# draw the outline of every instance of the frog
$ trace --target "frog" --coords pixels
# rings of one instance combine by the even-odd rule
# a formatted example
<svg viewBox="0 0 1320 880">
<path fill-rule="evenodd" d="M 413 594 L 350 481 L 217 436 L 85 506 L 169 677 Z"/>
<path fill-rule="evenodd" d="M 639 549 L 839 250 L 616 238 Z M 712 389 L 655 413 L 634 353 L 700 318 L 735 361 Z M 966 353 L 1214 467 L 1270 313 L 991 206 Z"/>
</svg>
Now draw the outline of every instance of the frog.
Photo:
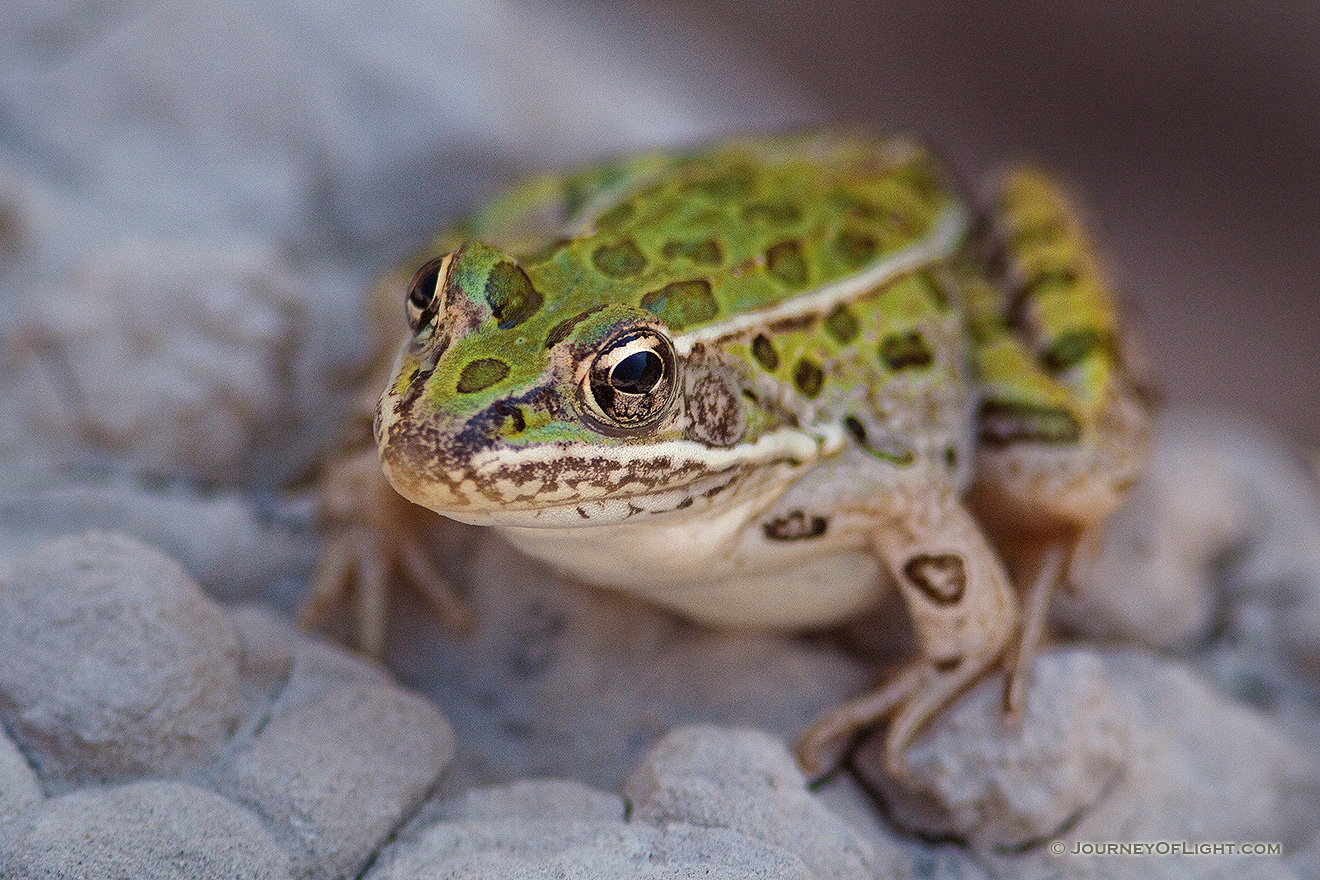
<svg viewBox="0 0 1320 880">
<path fill-rule="evenodd" d="M 1071 558 L 1096 535 L 1145 466 L 1155 403 L 1145 367 L 1079 204 L 1063 185 L 1033 165 L 1008 168 L 975 197 L 932 148 L 917 138 L 835 129 L 728 138 L 705 146 L 642 153 L 517 182 L 434 240 L 408 267 L 385 277 L 378 296 L 407 319 L 382 393 L 374 389 L 369 447 L 343 467 L 330 503 L 339 531 L 308 603 L 310 619 L 353 589 L 377 647 L 392 559 L 459 628 L 472 625 L 458 599 L 402 524 L 418 506 L 464 523 L 490 527 L 516 549 L 580 583 L 629 593 L 707 626 L 778 631 L 814 630 L 857 618 L 896 588 L 915 634 L 916 656 L 874 688 L 824 714 L 797 741 L 798 760 L 817 774 L 863 733 L 882 727 L 885 766 L 901 776 L 906 751 L 921 732 L 982 678 L 1001 673 L 1005 717 L 1019 717 L 1053 589 L 1066 583 Z"/>
</svg>

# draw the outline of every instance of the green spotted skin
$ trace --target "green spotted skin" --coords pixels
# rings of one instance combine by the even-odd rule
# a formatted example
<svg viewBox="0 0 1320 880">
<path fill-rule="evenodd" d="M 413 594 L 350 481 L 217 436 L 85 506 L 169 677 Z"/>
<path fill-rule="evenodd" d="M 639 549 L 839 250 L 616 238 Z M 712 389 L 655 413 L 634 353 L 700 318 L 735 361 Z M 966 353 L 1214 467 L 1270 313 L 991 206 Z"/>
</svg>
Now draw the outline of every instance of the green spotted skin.
<svg viewBox="0 0 1320 880">
<path fill-rule="evenodd" d="M 1140 466 L 1145 414 L 1123 360 L 1118 318 L 1079 219 L 1053 182 L 1031 170 L 1006 175 L 985 215 L 979 215 L 930 151 L 913 142 L 844 131 L 736 140 L 689 152 L 644 155 L 516 185 L 436 241 L 408 289 L 411 329 L 378 409 L 376 431 L 385 473 L 403 496 L 460 520 L 502 526 L 517 544 L 585 579 L 661 597 L 700 579 L 747 579 L 758 572 L 852 560 L 836 579 L 875 580 L 875 564 L 861 562 L 868 533 L 928 496 L 975 493 L 1028 508 L 1041 523 L 1103 517 L 1086 505 L 1118 495 Z M 661 546 L 675 539 L 697 547 L 685 566 Z M 1057 476 L 1060 501 L 1042 498 L 1041 487 Z"/>
</svg>

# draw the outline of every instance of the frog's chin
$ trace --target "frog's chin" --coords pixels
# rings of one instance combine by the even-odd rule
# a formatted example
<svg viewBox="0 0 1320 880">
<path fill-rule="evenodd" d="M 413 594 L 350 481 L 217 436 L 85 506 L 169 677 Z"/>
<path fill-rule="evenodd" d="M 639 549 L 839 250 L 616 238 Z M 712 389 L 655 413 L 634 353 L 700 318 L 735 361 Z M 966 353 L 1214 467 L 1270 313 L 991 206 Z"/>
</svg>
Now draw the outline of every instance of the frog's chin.
<svg viewBox="0 0 1320 880">
<path fill-rule="evenodd" d="M 479 492 L 459 496 L 455 490 L 462 491 L 463 485 L 390 481 L 404 498 L 457 521 L 475 525 L 533 529 L 573 529 L 661 520 L 669 523 L 707 517 L 732 506 L 741 505 L 756 497 L 776 494 L 793 481 L 799 466 L 793 461 L 770 466 L 747 462 L 713 472 L 704 472 L 678 485 L 653 486 L 638 494 L 618 493 L 600 497 L 574 497 L 557 502 L 548 497 L 501 501 Z"/>
<path fill-rule="evenodd" d="M 781 429 L 735 447 L 716 448 L 690 441 L 668 441 L 662 444 L 609 446 L 574 444 L 491 450 L 449 464 L 441 454 L 422 461 L 385 443 L 381 448 L 381 461 L 386 476 L 397 491 L 408 500 L 456 520 L 473 524 L 539 528 L 576 528 L 653 519 L 662 515 L 671 520 L 709 513 L 785 487 L 819 459 L 828 443 L 799 430 Z"/>
</svg>

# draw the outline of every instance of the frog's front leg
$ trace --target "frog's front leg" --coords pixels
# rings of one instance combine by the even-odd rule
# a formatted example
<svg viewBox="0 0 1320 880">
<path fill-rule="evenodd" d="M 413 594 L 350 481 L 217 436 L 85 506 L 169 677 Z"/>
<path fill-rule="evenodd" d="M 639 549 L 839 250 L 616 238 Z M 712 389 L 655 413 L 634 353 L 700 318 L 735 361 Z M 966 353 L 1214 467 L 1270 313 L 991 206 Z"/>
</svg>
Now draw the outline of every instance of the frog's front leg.
<svg viewBox="0 0 1320 880">
<path fill-rule="evenodd" d="M 947 498 L 879 527 L 871 536 L 872 545 L 894 575 L 914 625 L 919 655 L 894 679 L 872 693 L 843 704 L 816 722 L 800 739 L 796 748 L 801 765 L 811 773 L 820 773 L 837 743 L 888 718 L 884 749 L 888 768 L 895 775 L 904 775 L 903 753 L 924 725 L 964 691 L 999 664 L 1016 631 L 1018 622 L 1017 602 L 1004 569 L 975 521 L 957 500 Z"/>
<path fill-rule="evenodd" d="M 472 628 L 472 617 L 466 603 L 429 559 L 421 532 L 425 518 L 433 515 L 400 497 L 383 476 L 374 446 L 345 455 L 329 466 L 321 481 L 320 516 L 324 545 L 309 593 L 299 609 L 299 624 L 311 629 L 338 604 L 353 599 L 354 641 L 360 651 L 380 657 L 386 644 L 388 599 L 393 575 L 401 573 L 448 626 L 462 633 Z"/>
</svg>

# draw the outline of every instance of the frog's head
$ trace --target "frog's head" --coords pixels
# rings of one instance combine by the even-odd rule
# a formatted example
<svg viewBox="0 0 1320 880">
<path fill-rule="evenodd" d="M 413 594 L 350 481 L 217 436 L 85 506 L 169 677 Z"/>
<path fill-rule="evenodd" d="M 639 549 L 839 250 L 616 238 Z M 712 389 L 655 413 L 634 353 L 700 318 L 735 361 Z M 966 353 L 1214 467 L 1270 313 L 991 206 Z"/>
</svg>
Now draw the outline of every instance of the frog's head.
<svg viewBox="0 0 1320 880">
<path fill-rule="evenodd" d="M 693 505 L 692 488 L 715 473 L 738 469 L 734 448 L 744 438 L 745 416 L 737 377 L 723 365 L 678 356 L 671 333 L 656 314 L 633 304 L 565 291 L 539 291 L 522 265 L 511 255 L 487 244 L 471 243 L 422 265 L 406 291 L 410 332 L 377 410 L 376 433 L 384 471 L 400 494 L 430 509 L 469 521 L 529 525 L 583 525 L 583 520 L 612 521 L 627 515 L 629 500 L 684 509 Z"/>
</svg>

